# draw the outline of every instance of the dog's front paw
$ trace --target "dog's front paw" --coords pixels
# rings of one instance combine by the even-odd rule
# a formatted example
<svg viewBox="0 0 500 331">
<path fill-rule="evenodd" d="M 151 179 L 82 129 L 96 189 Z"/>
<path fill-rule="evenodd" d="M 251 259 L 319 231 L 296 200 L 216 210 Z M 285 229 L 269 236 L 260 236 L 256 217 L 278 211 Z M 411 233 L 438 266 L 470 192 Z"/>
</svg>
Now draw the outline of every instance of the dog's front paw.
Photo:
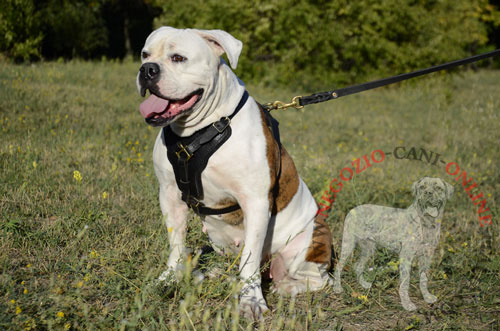
<svg viewBox="0 0 500 331">
<path fill-rule="evenodd" d="M 260 286 L 261 285 L 248 285 L 243 288 L 242 293 L 240 297 L 240 312 L 245 318 L 257 320 L 263 319 L 263 315 L 269 310 L 263 297 Z"/>
<path fill-rule="evenodd" d="M 404 300 L 403 302 L 402 300 L 402 305 L 404 309 L 408 311 L 412 311 L 416 310 L 417 307 L 412 302 L 408 300 L 409 301 Z"/>
<path fill-rule="evenodd" d="M 334 293 L 339 294 L 343 293 L 343 289 L 340 282 L 335 282 L 333 288 Z"/>
<path fill-rule="evenodd" d="M 426 294 L 428 295 L 424 295 L 424 301 L 430 304 L 431 304 L 437 301 L 437 297 L 431 294 Z"/>
<path fill-rule="evenodd" d="M 363 277 L 360 277 L 359 282 L 362 287 L 366 289 L 370 289 L 372 285 L 372 283 L 365 280 L 364 279 Z"/>
<path fill-rule="evenodd" d="M 181 264 L 179 264 L 175 267 L 170 267 L 166 270 L 162 272 L 162 274 L 157 278 L 158 282 L 171 283 L 177 282 L 178 280 L 182 279 L 182 277 L 185 267 Z"/>
<path fill-rule="evenodd" d="M 264 314 L 269 311 L 264 299 L 258 299 L 257 297 L 243 296 L 240 299 L 240 313 L 246 318 L 250 319 L 259 320 L 263 319 Z"/>
</svg>

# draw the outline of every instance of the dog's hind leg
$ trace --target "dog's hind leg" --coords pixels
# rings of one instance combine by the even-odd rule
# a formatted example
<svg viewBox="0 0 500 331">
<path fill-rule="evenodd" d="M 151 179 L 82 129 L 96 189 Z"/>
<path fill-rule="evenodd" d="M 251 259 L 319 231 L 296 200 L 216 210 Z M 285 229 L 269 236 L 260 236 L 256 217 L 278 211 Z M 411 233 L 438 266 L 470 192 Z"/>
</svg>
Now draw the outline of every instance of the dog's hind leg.
<svg viewBox="0 0 500 331">
<path fill-rule="evenodd" d="M 369 240 L 361 241 L 358 242 L 361 249 L 361 255 L 359 261 L 355 265 L 355 269 L 358 281 L 363 288 L 368 289 L 372 287 L 372 283 L 365 280 L 363 276 L 363 272 L 366 264 L 370 259 L 373 255 L 376 248 L 376 243 Z"/>
<path fill-rule="evenodd" d="M 281 250 L 280 254 L 274 257 L 271 263 L 271 273 L 275 282 L 274 290 L 281 294 L 289 294 L 293 296 L 308 290 L 313 291 L 318 290 L 327 285 L 331 285 L 332 281 L 328 273 L 331 263 L 331 253 L 332 241 L 330 229 L 324 218 L 320 215 L 316 215 L 314 221 L 314 226 L 312 235 L 309 242 L 307 232 L 302 232 L 289 242 L 285 248 Z M 282 269 L 286 269 L 284 273 L 278 270 L 281 263 Z"/>
<path fill-rule="evenodd" d="M 336 265 L 334 276 L 334 293 L 342 293 L 343 291 L 341 284 L 341 275 L 345 264 L 347 260 L 353 252 L 356 244 L 356 237 L 351 231 L 349 223 L 349 214 L 345 221 L 346 225 L 344 227 L 344 231 L 343 235 L 341 252 L 340 257 Z"/>
</svg>

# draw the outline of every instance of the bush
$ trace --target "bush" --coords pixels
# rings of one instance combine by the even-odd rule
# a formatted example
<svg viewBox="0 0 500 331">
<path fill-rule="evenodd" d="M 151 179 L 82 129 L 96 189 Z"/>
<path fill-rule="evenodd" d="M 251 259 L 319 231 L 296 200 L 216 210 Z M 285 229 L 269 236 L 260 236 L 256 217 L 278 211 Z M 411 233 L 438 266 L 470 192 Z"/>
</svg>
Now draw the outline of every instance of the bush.
<svg viewBox="0 0 500 331">
<path fill-rule="evenodd" d="M 245 43 L 237 72 L 246 81 L 268 85 L 292 85 L 310 90 L 354 83 L 429 66 L 500 47 L 500 12 L 493 4 L 499 0 L 359 0 L 355 1 L 295 0 L 251 1 L 229 0 L 185 0 L 182 5 L 167 0 L 132 0 L 128 1 L 106 0 L 2 0 L 0 4 L 0 53 L 17 61 L 64 58 L 80 58 L 123 57 L 127 54 L 137 54 L 151 27 L 151 20 L 156 15 L 155 26 L 164 25 L 226 30 Z"/>
<path fill-rule="evenodd" d="M 181 7 L 169 2 L 160 3 L 164 14 L 156 19 L 155 26 L 166 25 L 181 27 L 216 28 L 227 30 L 245 43 L 238 72 L 243 79 L 267 83 L 288 84 L 292 83 L 306 87 L 317 88 L 324 84 L 330 87 L 334 84 L 345 84 L 385 75 L 399 73 L 448 61 L 466 56 L 488 43 L 488 33 L 484 19 L 485 15 L 498 15 L 498 11 L 485 0 L 429 0 L 425 1 L 403 0 L 366 0 L 350 1 L 294 0 L 243 2 L 238 0 L 227 0 L 223 2 L 216 0 L 186 0 Z"/>
<path fill-rule="evenodd" d="M 42 7 L 45 37 L 43 42 L 42 51 L 44 55 L 50 58 L 56 58 L 61 57 L 68 58 L 79 57 L 89 59 L 100 55 L 107 46 L 108 42 L 105 23 L 101 16 L 101 9 L 100 2 L 92 1 L 48 0 Z"/>
<path fill-rule="evenodd" d="M 27 61 L 40 58 L 40 48 L 43 36 L 40 30 L 40 15 L 36 12 L 34 4 L 32 0 L 3 0 L 0 4 L 0 52 L 5 54 L 9 57 L 16 61 Z"/>
</svg>

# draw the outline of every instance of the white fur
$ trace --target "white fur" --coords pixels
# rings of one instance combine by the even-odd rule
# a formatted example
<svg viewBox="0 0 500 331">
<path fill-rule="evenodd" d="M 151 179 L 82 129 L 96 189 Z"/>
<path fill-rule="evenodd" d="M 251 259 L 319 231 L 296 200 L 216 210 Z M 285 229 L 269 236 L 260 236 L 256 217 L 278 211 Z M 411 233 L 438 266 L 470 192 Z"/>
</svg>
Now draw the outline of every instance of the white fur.
<svg viewBox="0 0 500 331">
<path fill-rule="evenodd" d="M 250 96 L 243 108 L 231 121 L 232 135 L 209 160 L 206 168 L 202 174 L 205 206 L 212 207 L 222 200 L 230 198 L 236 200 L 242 209 L 244 217 L 243 228 L 224 223 L 219 216 L 206 216 L 202 221 L 216 251 L 228 250 L 237 253 L 243 247 L 240 266 L 240 275 L 244 284 L 240 301 L 241 310 L 248 316 L 260 317 L 267 309 L 261 290 L 260 268 L 263 257 L 271 254 L 282 253 L 291 276 L 289 283 L 297 293 L 305 289 L 297 284 L 297 279 L 304 285 L 308 276 L 315 280 L 316 288 L 324 285 L 329 278 L 326 272 L 312 268 L 304 259 L 311 240 L 317 204 L 305 184 L 300 180 L 298 191 L 288 205 L 275 217 L 271 217 L 268 196 L 270 189 L 270 171 L 266 156 L 266 142 L 261 121 L 261 110 Z M 224 31 L 182 30 L 165 27 L 154 31 L 147 40 L 143 50 L 150 55 L 142 62 L 155 62 L 160 65 L 162 73 L 159 89 L 163 95 L 174 98 L 181 98 L 199 88 L 204 88 L 203 96 L 190 113 L 175 120 L 171 125 L 174 132 L 182 136 L 188 136 L 200 129 L 233 112 L 246 88 L 220 57 L 225 50 L 232 66 L 236 67 L 242 44 Z M 185 244 L 187 208 L 177 187 L 172 167 L 167 158 L 167 151 L 160 131 L 157 137 L 153 153 L 154 168 L 160 184 L 160 205 L 168 229 L 171 250 L 166 271 L 159 279 L 165 279 L 170 272 L 175 271 L 186 252 Z M 173 63 L 169 61 L 170 56 L 177 53 L 187 58 L 185 63 Z M 295 237 L 299 238 L 291 245 Z"/>
</svg>

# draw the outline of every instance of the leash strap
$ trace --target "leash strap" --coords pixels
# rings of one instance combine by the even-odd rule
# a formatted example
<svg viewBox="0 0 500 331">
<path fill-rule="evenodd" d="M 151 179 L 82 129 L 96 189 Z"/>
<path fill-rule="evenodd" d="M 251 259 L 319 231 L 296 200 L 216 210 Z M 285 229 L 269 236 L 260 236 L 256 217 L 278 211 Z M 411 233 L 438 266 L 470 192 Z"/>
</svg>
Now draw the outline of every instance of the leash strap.
<svg viewBox="0 0 500 331">
<path fill-rule="evenodd" d="M 182 194 L 182 199 L 197 215 L 212 215 L 229 213 L 240 209 L 239 204 L 219 209 L 211 208 L 204 206 L 202 202 L 204 195 L 201 177 L 202 172 L 206 167 L 209 159 L 218 149 L 231 135 L 230 121 L 241 109 L 246 102 L 249 96 L 246 90 L 235 110 L 230 116 L 219 119 L 219 120 L 187 137 L 180 137 L 175 134 L 169 126 L 163 128 L 163 136 L 164 142 L 167 148 L 167 156 L 173 168 L 177 185 Z"/>
<path fill-rule="evenodd" d="M 341 97 L 373 89 L 387 85 L 424 75 L 434 72 L 449 69 L 495 56 L 500 55 L 500 49 L 462 59 L 438 65 L 432 67 L 398 75 L 357 85 L 352 86 L 331 91 L 316 93 L 305 97 L 299 96 L 294 97 L 291 103 L 287 104 L 281 101 L 277 101 L 264 105 L 268 110 L 279 109 L 285 109 L 290 107 L 294 107 L 300 109 L 307 105 L 324 102 Z"/>
</svg>

